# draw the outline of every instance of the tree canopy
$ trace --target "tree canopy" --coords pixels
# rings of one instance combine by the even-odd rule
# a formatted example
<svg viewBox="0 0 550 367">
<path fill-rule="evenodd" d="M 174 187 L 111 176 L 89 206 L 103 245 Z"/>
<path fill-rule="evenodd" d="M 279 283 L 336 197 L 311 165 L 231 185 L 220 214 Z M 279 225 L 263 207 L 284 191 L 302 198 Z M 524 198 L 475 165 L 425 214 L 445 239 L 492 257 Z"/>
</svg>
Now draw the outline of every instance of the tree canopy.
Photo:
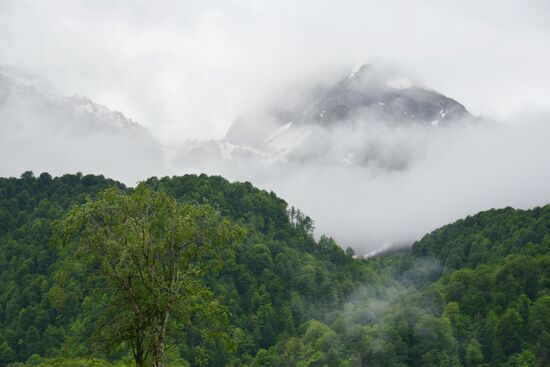
<svg viewBox="0 0 550 367">
<path fill-rule="evenodd" d="M 178 203 L 163 192 L 156 192 L 141 184 L 129 195 L 115 188 L 102 192 L 97 199 L 72 209 L 64 219 L 56 223 L 56 228 L 64 242 L 62 266 L 58 274 L 62 286 L 67 285 L 66 289 L 95 305 L 98 312 L 94 319 L 96 341 L 113 350 L 123 342 L 131 346 L 136 366 L 141 367 L 151 361 L 154 367 L 164 366 L 164 354 L 167 347 L 174 344 L 191 328 L 198 329 L 205 338 L 223 337 L 223 326 L 227 324 L 227 312 L 203 283 L 204 273 L 219 271 L 223 264 L 223 254 L 230 254 L 229 247 L 240 232 L 227 220 L 220 217 L 212 207 Z M 54 302 L 63 303 L 69 295 L 58 286 L 51 291 Z M 199 355 L 196 360 L 203 361 L 204 357 Z"/>
<path fill-rule="evenodd" d="M 165 358 L 167 365 L 252 366 L 546 366 L 550 364 L 550 230 L 549 205 L 529 210 L 505 209 L 485 211 L 435 230 L 414 244 L 411 251 L 390 251 L 366 260 L 354 257 L 354 250 L 344 251 L 334 239 L 322 235 L 317 241 L 312 235 L 313 221 L 270 192 L 257 189 L 249 183 L 231 183 L 221 177 L 201 175 L 151 178 L 134 189 L 100 176 L 76 174 L 56 177 L 26 173 L 20 178 L 0 178 L 0 366 L 123 366 L 135 359 L 136 346 L 129 332 L 146 309 L 148 326 L 142 349 L 148 364 L 153 362 L 154 348 L 159 346 L 158 325 L 162 325 L 162 312 L 168 311 Z M 168 262 L 168 269 L 184 269 L 190 257 L 196 260 L 181 281 L 180 293 L 170 283 L 141 281 L 140 269 L 159 274 L 158 265 Z M 183 247 L 179 257 L 168 258 L 176 243 L 196 243 L 197 247 Z M 160 254 L 153 262 L 139 261 L 140 249 Z M 139 313 L 130 307 L 131 291 L 140 295 Z M 143 208 L 157 208 L 154 215 L 138 215 Z M 98 348 L 116 337 L 116 348 Z M 167 241 L 169 232 L 179 241 Z M 147 236 L 139 236 L 139 228 L 147 231 Z M 117 335 L 115 330 L 125 330 L 126 336 Z"/>
</svg>

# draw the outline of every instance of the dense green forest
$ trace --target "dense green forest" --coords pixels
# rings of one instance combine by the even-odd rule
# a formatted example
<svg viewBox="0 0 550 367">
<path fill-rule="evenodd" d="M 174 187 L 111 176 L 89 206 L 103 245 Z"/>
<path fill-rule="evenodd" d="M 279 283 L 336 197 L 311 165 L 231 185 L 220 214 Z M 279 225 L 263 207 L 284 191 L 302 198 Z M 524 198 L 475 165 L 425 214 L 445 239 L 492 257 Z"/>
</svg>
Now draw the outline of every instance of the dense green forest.
<svg viewBox="0 0 550 367">
<path fill-rule="evenodd" d="M 313 237 L 313 221 L 272 193 L 254 188 L 250 183 L 231 183 L 221 177 L 201 175 L 187 175 L 179 177 L 150 178 L 142 184 L 154 192 L 161 192 L 183 204 L 206 205 L 243 230 L 243 236 L 226 252 L 221 271 L 205 274 L 204 284 L 226 308 L 228 317 L 227 328 L 232 347 L 190 331 L 168 354 L 168 366 L 197 365 L 196 350 L 202 350 L 204 365 L 215 366 L 550 366 L 550 205 L 525 211 L 510 208 L 486 211 L 438 229 L 413 244 L 412 251 L 388 253 L 366 260 L 354 259 L 352 251 L 343 251 L 334 240 L 323 236 L 317 242 Z M 129 349 L 123 346 L 108 352 L 97 347 L 92 338 L 96 312 L 102 305 L 89 302 L 91 298 L 75 297 L 59 303 L 59 274 L 66 259 L 54 234 L 55 223 L 66 217 L 72 207 L 98 199 L 106 189 L 115 187 L 124 194 L 131 194 L 136 190 L 102 176 L 76 174 L 52 178 L 47 172 L 36 177 L 29 171 L 18 178 L 0 178 L 0 366 L 125 366 L 132 361 Z"/>
</svg>

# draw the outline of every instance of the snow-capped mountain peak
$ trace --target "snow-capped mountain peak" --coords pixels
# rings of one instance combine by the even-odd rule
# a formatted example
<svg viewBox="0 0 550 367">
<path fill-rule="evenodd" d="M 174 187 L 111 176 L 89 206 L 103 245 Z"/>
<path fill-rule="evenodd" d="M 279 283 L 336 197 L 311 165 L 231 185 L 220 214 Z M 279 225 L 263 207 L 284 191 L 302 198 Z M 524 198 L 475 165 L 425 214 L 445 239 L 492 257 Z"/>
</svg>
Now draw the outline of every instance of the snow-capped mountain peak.
<svg viewBox="0 0 550 367">
<path fill-rule="evenodd" d="M 313 86 L 303 94 L 302 99 L 290 104 L 275 101 L 264 115 L 241 115 L 235 122 L 224 139 L 203 144 L 195 142 L 192 148 L 178 158 L 181 163 L 192 156 L 194 161 L 207 150 L 210 157 L 218 152 L 219 159 L 226 160 L 239 157 L 254 158 L 267 163 L 296 161 L 303 162 L 314 160 L 332 161 L 338 164 L 376 164 L 381 166 L 400 169 L 406 166 L 406 158 L 398 157 L 389 149 L 385 150 L 387 157 L 380 157 L 380 150 L 372 144 L 382 144 L 374 138 L 377 130 L 407 128 L 428 130 L 439 129 L 458 124 L 473 124 L 478 119 L 469 113 L 462 104 L 442 94 L 424 87 L 413 79 L 396 72 L 366 64 L 332 84 Z M 353 147 L 339 147 L 339 136 Z M 229 156 L 224 146 L 228 143 L 234 144 Z M 406 136 L 404 141 L 398 144 L 407 145 Z"/>
<path fill-rule="evenodd" d="M 23 125 L 27 119 L 19 117 L 28 116 L 34 112 L 45 122 L 50 120 L 50 116 L 57 122 L 55 127 L 66 127 L 93 130 L 104 129 L 113 131 L 122 130 L 136 131 L 141 130 L 146 131 L 143 127 L 124 115 L 120 112 L 114 111 L 83 96 L 63 96 L 46 81 L 30 73 L 12 67 L 0 66 L 0 109 L 11 114 L 11 120 L 18 119 Z M 68 121 L 75 121 L 69 125 Z"/>
<path fill-rule="evenodd" d="M 59 174 L 82 171 L 115 175 L 122 171 L 127 172 L 121 178 L 133 183 L 161 165 L 162 155 L 159 144 L 147 130 L 120 112 L 112 110 L 85 97 L 79 96 L 64 96 L 47 82 L 27 72 L 14 68 L 2 66 L 0 70 L 0 156 L 5 157 L 17 155 L 17 161 L 5 159 L 0 175 L 20 175 L 22 165 L 25 170 L 31 169 L 37 172 L 47 171 Z"/>
</svg>

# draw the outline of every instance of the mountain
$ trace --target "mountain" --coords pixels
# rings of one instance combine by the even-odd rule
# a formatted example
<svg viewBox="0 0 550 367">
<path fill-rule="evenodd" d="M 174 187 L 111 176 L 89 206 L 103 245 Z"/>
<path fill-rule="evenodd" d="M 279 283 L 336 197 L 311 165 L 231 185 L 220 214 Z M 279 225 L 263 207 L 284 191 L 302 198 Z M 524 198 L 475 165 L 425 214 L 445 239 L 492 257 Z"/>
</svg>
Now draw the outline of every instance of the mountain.
<svg viewBox="0 0 550 367">
<path fill-rule="evenodd" d="M 379 141 L 379 131 L 410 129 L 415 132 L 423 132 L 431 129 L 474 125 L 480 120 L 470 113 L 462 104 L 438 92 L 428 89 L 396 72 L 370 65 L 364 65 L 355 72 L 332 84 L 309 87 L 296 98 L 285 98 L 272 104 L 265 113 L 250 116 L 242 115 L 230 127 L 224 139 L 205 142 L 189 142 L 176 161 L 182 166 L 191 162 L 215 160 L 240 161 L 252 159 L 263 163 L 329 161 L 338 164 L 352 164 L 363 166 L 375 164 L 388 169 L 401 169 L 407 165 L 405 153 L 396 159 L 393 155 L 389 156 L 383 150 L 395 148 L 387 141 Z M 334 148 L 339 145 L 346 145 L 345 149 Z"/>
<path fill-rule="evenodd" d="M 51 124 L 51 128 L 67 128 L 77 132 L 96 131 L 123 132 L 127 133 L 148 134 L 145 128 L 124 115 L 120 112 L 111 110 L 106 107 L 94 102 L 87 97 L 77 96 L 62 96 L 47 82 L 27 72 L 11 67 L 2 66 L 0 70 L 0 112 L 11 117 L 11 121 L 6 121 L 11 124 L 22 123 L 29 123 L 24 118 L 34 113 L 41 113 L 41 124 Z"/>
<path fill-rule="evenodd" d="M 230 312 L 228 329 L 236 348 L 228 348 L 193 333 L 181 339 L 170 349 L 167 366 L 200 365 L 193 359 L 199 349 L 203 366 L 310 366 L 373 366 L 377 367 L 464 366 L 547 366 L 550 361 L 550 205 L 529 210 L 503 209 L 486 211 L 445 226 L 428 234 L 414 244 L 412 250 L 374 256 L 368 260 L 354 259 L 351 248 L 344 252 L 333 239 L 322 236 L 317 242 L 311 234 L 311 220 L 292 208 L 274 193 L 257 189 L 249 183 L 229 182 L 220 176 L 187 175 L 148 179 L 143 183 L 151 189 L 164 192 L 181 202 L 212 205 L 224 217 L 246 229 L 247 234 L 231 251 L 220 274 L 207 276 L 205 282 Z M 57 237 L 51 237 L 57 220 L 66 216 L 72 207 L 98 197 L 100 191 L 115 187 L 125 194 L 133 189 L 102 176 L 76 174 L 53 177 L 45 172 L 37 176 L 27 171 L 19 178 L 0 178 L 0 366 L 20 367 L 35 366 L 122 366 L 131 358 L 131 352 L 124 344 L 110 354 L 98 349 L 90 337 L 101 304 L 91 304 L 86 292 L 78 295 L 66 294 L 55 276 L 63 260 Z"/>
<path fill-rule="evenodd" d="M 282 125 L 291 121 L 296 125 L 310 124 L 330 126 L 357 118 L 364 119 L 376 119 L 389 122 L 400 123 L 416 123 L 436 126 L 440 123 L 444 125 L 461 120 L 475 120 L 475 117 L 468 112 L 465 107 L 456 101 L 437 92 L 426 88 L 395 72 L 365 64 L 355 72 L 333 84 L 316 86 L 305 93 L 304 100 L 289 109 L 286 102 L 277 104 L 270 109 L 272 117 Z M 239 125 L 243 125 L 242 120 L 237 122 L 230 128 L 225 139 L 231 142 L 238 143 L 239 135 L 245 132 L 239 131 Z"/>
<path fill-rule="evenodd" d="M 53 161 L 58 172 L 81 170 L 104 173 L 107 166 L 107 172 L 113 174 L 127 167 L 144 167 L 127 176 L 138 178 L 152 173 L 144 169 L 158 166 L 162 158 L 159 145 L 146 128 L 133 121 L 120 112 L 112 110 L 85 97 L 79 96 L 64 96 L 47 82 L 32 74 L 12 67 L 0 66 L 0 155 L 7 157 L 17 155 L 18 159 L 13 161 L 5 160 L 0 168 L 2 174 L 21 174 L 21 166 L 38 170 L 51 170 Z"/>
<path fill-rule="evenodd" d="M 231 183 L 221 177 L 188 175 L 179 177 L 149 178 L 144 184 L 152 189 L 163 191 L 183 202 L 212 205 L 226 218 L 246 228 L 247 234 L 226 260 L 222 275 L 208 277 L 208 286 L 226 300 L 231 314 L 231 333 L 240 341 L 238 355 L 249 361 L 259 348 L 271 346 L 278 336 L 286 333 L 293 334 L 302 322 L 320 316 L 324 308 L 337 306 L 361 282 L 366 281 L 371 274 L 361 271 L 358 264 L 331 240 L 325 238 L 318 242 L 313 239 L 306 217 L 299 214 L 291 220 L 288 214 L 286 202 L 273 193 L 257 189 L 249 183 Z M 132 191 L 120 183 L 101 176 L 76 174 L 53 177 L 45 172 L 36 177 L 32 172 L 27 172 L 19 178 L 0 178 L 0 367 L 15 361 L 25 361 L 34 354 L 51 357 L 57 356 L 74 347 L 83 351 L 87 355 L 95 350 L 88 333 L 93 322 L 93 309 L 89 314 L 81 300 L 60 306 L 55 302 L 54 275 L 59 265 L 60 253 L 52 234 L 54 222 L 67 214 L 71 206 L 81 204 L 109 187 L 115 187 L 127 193 Z M 233 356 L 230 352 L 208 341 L 208 365 L 225 366 Z M 178 347 L 187 358 L 192 359 L 194 352 L 193 344 L 201 341 L 200 335 L 188 339 Z"/>
</svg>

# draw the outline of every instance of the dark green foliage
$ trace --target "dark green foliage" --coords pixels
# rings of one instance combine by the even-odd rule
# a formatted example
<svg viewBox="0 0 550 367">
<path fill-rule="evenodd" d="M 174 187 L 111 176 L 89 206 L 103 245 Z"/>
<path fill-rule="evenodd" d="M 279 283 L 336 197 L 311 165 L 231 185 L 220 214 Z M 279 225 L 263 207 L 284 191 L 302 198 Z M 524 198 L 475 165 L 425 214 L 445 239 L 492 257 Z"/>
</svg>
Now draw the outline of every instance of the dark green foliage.
<svg viewBox="0 0 550 367">
<path fill-rule="evenodd" d="M 279 198 L 272 192 L 268 193 L 253 187 L 251 183 L 232 183 L 219 176 L 209 176 L 203 175 L 190 175 L 158 178 L 154 177 L 146 180 L 145 184 L 155 190 L 163 191 L 183 202 L 199 204 L 208 204 L 219 210 L 221 214 L 244 224 L 252 225 L 263 233 L 279 230 L 287 230 L 289 222 L 287 211 L 287 205 L 285 201 Z"/>
<path fill-rule="evenodd" d="M 236 359 L 250 360 L 261 347 L 269 347 L 285 336 L 296 335 L 302 323 L 313 318 L 318 318 L 329 308 L 337 307 L 358 285 L 367 279 L 361 265 L 346 255 L 332 239 L 324 238 L 319 244 L 311 237 L 312 221 L 302 214 L 291 219 L 285 202 L 271 193 L 256 189 L 250 183 L 231 183 L 220 177 L 188 176 L 147 180 L 145 184 L 155 190 L 164 191 L 181 202 L 196 204 L 208 204 L 248 229 L 246 236 L 227 257 L 222 272 L 219 276 L 212 275 L 206 280 L 207 286 L 223 299 L 230 312 L 231 331 L 239 343 L 236 354 L 230 354 L 218 345 L 205 343 L 202 334 L 191 331 L 185 342 L 179 345 L 179 354 L 191 360 L 200 345 L 210 365 L 224 366 Z M 98 176 L 66 175 L 55 179 L 45 173 L 38 177 L 26 172 L 21 179 L 0 179 L 0 215 L 1 219 L 0 246 L 0 349 L 1 366 L 14 361 L 25 361 L 33 354 L 52 357 L 60 355 L 73 356 L 86 356 L 96 352 L 94 346 L 80 341 L 92 332 L 95 315 L 92 307 L 64 299 L 65 295 L 54 286 L 53 274 L 59 267 L 59 254 L 56 246 L 50 244 L 52 222 L 63 217 L 72 205 L 80 204 L 107 188 L 115 186 L 124 191 L 133 191 L 114 181 Z M 119 359 L 126 351 L 122 350 L 105 358 Z"/>
<path fill-rule="evenodd" d="M 51 305 L 49 294 L 53 280 L 52 275 L 57 257 L 56 253 L 50 248 L 51 222 L 63 216 L 71 205 L 82 203 L 89 197 L 104 189 L 115 186 L 125 190 L 124 185 L 100 176 L 67 175 L 53 178 L 46 172 L 35 178 L 31 172 L 25 172 L 20 179 L 12 178 L 0 178 L 0 365 L 12 361 L 14 354 L 16 360 L 25 360 L 32 354 L 55 355 L 64 341 L 67 328 L 73 315 L 71 312 L 60 312 Z"/>
<path fill-rule="evenodd" d="M 111 364 L 103 360 L 84 358 L 41 358 L 39 355 L 35 354 L 28 358 L 27 363 L 15 363 L 9 364 L 9 367 L 76 367 L 111 367 Z"/>
<path fill-rule="evenodd" d="M 550 308 L 550 229 L 549 206 L 526 211 L 508 209 L 489 211 L 444 227 L 432 233 L 414 245 L 412 254 L 394 253 L 370 259 L 363 263 L 366 269 L 375 269 L 380 277 L 365 284 L 352 300 L 339 310 L 324 315 L 323 321 L 344 347 L 337 352 L 339 364 L 355 366 L 549 366 Z M 306 337 L 304 332 L 301 337 L 285 340 L 259 355 L 274 365 L 283 365 L 291 351 L 303 345 Z M 472 253 L 464 250 L 481 238 L 486 238 L 488 252 L 482 256 L 470 257 Z M 303 357 L 304 366 L 315 366 Z"/>
<path fill-rule="evenodd" d="M 476 367 L 483 363 L 483 354 L 481 350 L 481 346 L 477 340 L 474 337 L 469 343 L 466 349 L 465 362 L 465 367 Z"/>
<path fill-rule="evenodd" d="M 218 275 L 208 274 L 204 283 L 229 310 L 229 334 L 238 347 L 232 352 L 215 341 L 205 340 L 199 329 L 193 330 L 170 351 L 168 361 L 175 365 L 185 365 L 198 354 L 210 366 L 550 366 L 550 206 L 526 210 L 504 209 L 486 211 L 438 229 L 414 244 L 412 250 L 389 253 L 367 260 L 353 259 L 353 250 L 343 251 L 333 239 L 322 236 L 318 242 L 312 238 L 313 221 L 273 194 L 255 188 L 249 183 L 231 183 L 220 177 L 187 175 L 180 177 L 151 178 L 144 183 L 154 191 L 163 191 L 181 203 L 206 204 L 246 229 L 246 234 L 233 250 L 224 254 L 224 267 Z M 94 353 L 94 346 L 81 340 L 93 331 L 94 305 L 67 300 L 55 285 L 53 275 L 60 267 L 60 254 L 50 242 L 53 221 L 64 217 L 72 205 L 81 204 L 105 189 L 116 186 L 124 192 L 134 191 L 101 176 L 66 175 L 55 179 L 45 173 L 37 177 L 27 171 L 21 178 L 0 179 L 0 367 L 16 361 L 20 366 L 87 365 Z M 115 353 L 94 355 L 115 365 L 129 359 L 128 348 L 121 346 Z M 198 325 L 209 320 L 191 320 Z"/>
<path fill-rule="evenodd" d="M 445 272 L 465 267 L 474 268 L 482 264 L 492 264 L 511 254 L 522 254 L 532 256 L 550 254 L 550 205 L 529 210 L 518 210 L 511 208 L 484 211 L 440 228 L 427 235 L 413 245 L 412 252 L 415 257 L 432 257 L 441 261 Z"/>
<path fill-rule="evenodd" d="M 228 346 L 232 344 L 225 332 L 228 318 L 226 310 L 203 283 L 206 274 L 215 274 L 223 267 L 224 253 L 231 254 L 231 245 L 243 232 L 228 220 L 220 217 L 211 206 L 178 203 L 165 193 L 152 190 L 141 184 L 130 194 L 114 189 L 105 190 L 97 199 L 73 208 L 63 220 L 55 223 L 55 238 L 61 238 L 62 247 L 60 269 L 56 274 L 57 283 L 51 291 L 56 291 L 55 306 L 64 307 L 67 301 L 76 300 L 85 306 L 82 312 L 93 319 L 88 323 L 94 328 L 93 343 L 102 345 L 104 350 L 113 352 L 130 345 L 136 366 L 164 366 L 167 347 L 177 343 L 185 335 L 194 332 L 209 340 L 217 340 Z M 206 363 L 205 355 L 199 354 L 195 360 L 200 365 Z"/>
</svg>

